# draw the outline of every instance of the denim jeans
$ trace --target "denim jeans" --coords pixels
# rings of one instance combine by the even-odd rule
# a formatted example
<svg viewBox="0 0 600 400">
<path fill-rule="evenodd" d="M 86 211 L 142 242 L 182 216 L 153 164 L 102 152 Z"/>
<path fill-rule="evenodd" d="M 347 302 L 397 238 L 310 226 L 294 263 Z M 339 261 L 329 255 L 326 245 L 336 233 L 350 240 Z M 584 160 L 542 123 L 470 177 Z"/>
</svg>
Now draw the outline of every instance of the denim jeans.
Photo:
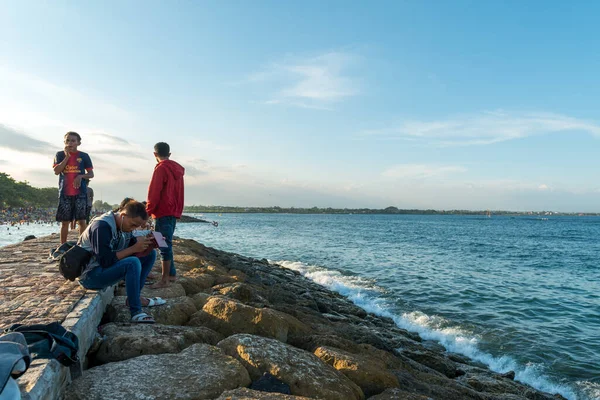
<svg viewBox="0 0 600 400">
<path fill-rule="evenodd" d="M 159 248 L 160 253 L 162 261 L 171 261 L 169 276 L 175 276 L 176 272 L 175 265 L 173 259 L 172 242 L 176 224 L 176 218 L 172 216 L 163 216 L 165 217 L 160 217 L 155 220 L 155 230 L 163 235 L 168 246 L 167 248 Z"/>
<path fill-rule="evenodd" d="M 133 256 L 127 257 L 120 260 L 108 268 L 103 268 L 99 266 L 89 272 L 84 280 L 80 281 L 80 284 L 87 289 L 98 290 L 105 288 L 125 279 L 127 296 L 132 317 L 141 312 L 140 292 L 144 286 L 146 279 L 156 260 L 156 252 L 152 251 L 149 255 L 140 258 Z"/>
</svg>

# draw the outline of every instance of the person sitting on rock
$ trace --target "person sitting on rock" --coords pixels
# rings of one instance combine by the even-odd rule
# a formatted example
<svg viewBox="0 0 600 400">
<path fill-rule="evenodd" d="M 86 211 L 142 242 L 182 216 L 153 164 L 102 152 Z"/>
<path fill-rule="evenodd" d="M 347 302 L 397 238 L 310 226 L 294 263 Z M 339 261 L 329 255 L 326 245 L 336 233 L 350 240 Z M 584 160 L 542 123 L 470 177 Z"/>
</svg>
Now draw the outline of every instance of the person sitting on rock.
<svg viewBox="0 0 600 400">
<path fill-rule="evenodd" d="M 92 253 L 90 261 L 83 271 L 79 279 L 80 284 L 87 289 L 99 290 L 111 286 L 124 279 L 126 284 L 127 300 L 131 314 L 131 322 L 140 323 L 155 323 L 152 316 L 142 311 L 142 306 L 150 307 L 165 304 L 165 300 L 159 297 L 153 298 L 140 297 L 141 290 L 144 286 L 146 279 L 156 260 L 156 251 L 150 251 L 148 255 L 139 257 L 135 255 L 143 252 L 151 245 L 151 239 L 145 236 L 134 237 L 132 232 L 147 222 L 148 216 L 144 204 L 132 199 L 122 204 L 118 210 L 108 212 L 94 219 L 79 238 L 78 245 Z"/>
</svg>

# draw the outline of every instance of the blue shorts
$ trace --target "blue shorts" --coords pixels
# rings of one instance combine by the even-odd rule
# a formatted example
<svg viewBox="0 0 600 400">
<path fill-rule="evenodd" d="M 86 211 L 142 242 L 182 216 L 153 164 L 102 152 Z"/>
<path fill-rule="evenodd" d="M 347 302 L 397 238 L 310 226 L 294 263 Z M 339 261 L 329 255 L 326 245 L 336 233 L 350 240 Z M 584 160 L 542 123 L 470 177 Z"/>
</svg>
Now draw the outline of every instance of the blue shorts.
<svg viewBox="0 0 600 400">
<path fill-rule="evenodd" d="M 176 224 L 176 218 L 172 216 L 163 216 L 155 219 L 155 230 L 163 235 L 168 246 L 167 248 L 159 248 L 160 253 L 162 261 L 171 261 L 170 276 L 175 276 L 176 274 L 175 266 L 173 260 L 172 242 Z"/>
</svg>

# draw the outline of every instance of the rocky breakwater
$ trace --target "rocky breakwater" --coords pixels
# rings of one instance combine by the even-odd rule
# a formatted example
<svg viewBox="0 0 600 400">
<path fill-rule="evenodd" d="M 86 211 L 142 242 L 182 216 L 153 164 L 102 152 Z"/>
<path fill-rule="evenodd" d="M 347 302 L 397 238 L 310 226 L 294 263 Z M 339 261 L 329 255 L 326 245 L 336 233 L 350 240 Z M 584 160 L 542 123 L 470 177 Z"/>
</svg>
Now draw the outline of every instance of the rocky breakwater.
<svg viewBox="0 0 600 400">
<path fill-rule="evenodd" d="M 541 392 L 513 380 L 514 374 L 498 374 L 463 356 L 446 352 L 440 344 L 424 341 L 416 334 L 400 329 L 390 320 L 369 314 L 346 299 L 306 279 L 297 273 L 267 262 L 209 248 L 191 240 L 177 239 L 175 243 L 175 257 L 180 273 L 177 283 L 168 288 L 156 290 L 144 289 L 143 295 L 167 298 L 167 305 L 145 310 L 152 313 L 157 321 L 155 325 L 128 324 L 128 311 L 124 301 L 124 288 L 119 288 L 99 330 L 103 338 L 88 354 L 90 367 L 66 389 L 65 397 L 69 400 L 120 399 L 276 399 L 387 400 L 396 399 L 423 400 L 428 399 L 549 400 L 563 397 Z M 277 387 L 288 387 L 291 394 L 271 393 L 252 389 L 267 377 L 281 384 Z"/>
</svg>

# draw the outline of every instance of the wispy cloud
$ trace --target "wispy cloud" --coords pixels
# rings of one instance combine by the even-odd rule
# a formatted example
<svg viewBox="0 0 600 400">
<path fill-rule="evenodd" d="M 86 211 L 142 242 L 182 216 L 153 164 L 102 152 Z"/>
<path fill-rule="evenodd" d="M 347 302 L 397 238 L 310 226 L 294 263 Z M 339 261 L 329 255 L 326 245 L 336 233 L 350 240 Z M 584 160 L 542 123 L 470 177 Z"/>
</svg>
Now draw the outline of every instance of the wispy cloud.
<svg viewBox="0 0 600 400">
<path fill-rule="evenodd" d="M 61 83 L 55 83 L 46 79 L 0 65 L 0 121 L 28 132 L 38 138 L 72 130 L 79 132 L 100 132 L 104 129 L 111 129 L 130 130 L 136 126 L 134 115 L 102 98 L 72 88 Z"/>
<path fill-rule="evenodd" d="M 399 164 L 391 167 L 382 172 L 382 177 L 396 179 L 418 179 L 437 178 L 459 173 L 463 173 L 467 171 L 466 168 L 459 166 L 445 166 L 421 164 Z"/>
<path fill-rule="evenodd" d="M 405 139 L 421 141 L 443 146 L 454 146 L 485 145 L 537 135 L 561 132 L 579 131 L 600 137 L 600 125 L 596 123 L 558 114 L 546 113 L 508 113 L 500 110 L 442 120 L 425 121 L 413 120 L 404 121 L 393 128 L 363 131 L 359 136 L 364 138 L 397 139 Z"/>
<path fill-rule="evenodd" d="M 120 137 L 105 133 L 92 133 L 92 134 L 100 139 L 104 139 L 107 143 L 119 144 L 123 145 L 121 144 L 129 145 L 130 143 L 126 140 Z"/>
<path fill-rule="evenodd" d="M 303 108 L 330 110 L 332 104 L 356 95 L 360 92 L 358 80 L 350 75 L 350 68 L 359 62 L 359 56 L 344 52 L 330 52 L 320 55 L 306 58 L 288 57 L 283 61 L 271 64 L 263 70 L 250 76 L 247 82 L 267 86 L 268 99 L 261 102 L 268 105 L 285 105 Z"/>
<path fill-rule="evenodd" d="M 0 147 L 22 152 L 44 154 L 46 155 L 51 153 L 54 148 L 50 143 L 33 138 L 24 133 L 18 131 L 0 123 Z"/>
</svg>

